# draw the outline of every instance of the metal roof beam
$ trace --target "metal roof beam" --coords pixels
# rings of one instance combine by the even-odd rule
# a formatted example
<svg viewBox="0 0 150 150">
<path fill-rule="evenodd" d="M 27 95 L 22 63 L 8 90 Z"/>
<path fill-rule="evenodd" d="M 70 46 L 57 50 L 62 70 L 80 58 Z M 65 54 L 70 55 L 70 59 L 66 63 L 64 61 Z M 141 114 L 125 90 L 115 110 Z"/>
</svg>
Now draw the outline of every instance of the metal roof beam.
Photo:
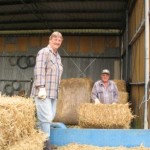
<svg viewBox="0 0 150 150">
<path fill-rule="evenodd" d="M 105 10 L 107 9 L 95 10 L 96 9 L 90 10 L 92 9 L 88 10 L 90 9 L 78 10 L 71 9 L 69 10 L 40 10 L 40 9 L 35 13 L 40 14 L 42 11 L 42 14 L 46 14 L 53 13 L 58 14 L 56 13 L 60 14 L 59 13 L 63 14 L 68 13 L 82 13 L 82 14 L 86 13 L 84 14 L 89 13 L 105 13 L 109 14 L 110 12 L 110 14 L 114 13 L 112 14 L 119 13 L 123 13 L 123 10 L 121 9 L 116 9 L 118 10 L 113 9 Z M 31 10 L 26 11 L 22 10 L 22 11 L 18 13 L 18 11 L 8 11 L 7 9 L 7 12 L 0 12 L 0 15 L 5 15 L 3 16 L 12 15 L 21 15 L 25 14 L 29 15 L 32 14 Z"/>
<path fill-rule="evenodd" d="M 25 1 L 19 0 L 1 0 L 0 3 L 0 5 L 13 5 L 25 3 L 28 4 L 38 3 L 53 2 L 58 3 L 56 2 L 61 3 L 59 2 L 63 3 L 62 2 L 64 3 L 69 2 L 81 2 L 81 0 L 54 0 L 56 1 L 52 0 L 37 0 L 39 1 L 31 0 L 23 0 Z M 113 2 L 126 3 L 126 0 L 97 0 L 99 1 L 95 0 L 86 0 L 82 1 L 82 3 L 89 2 Z"/>
<path fill-rule="evenodd" d="M 58 30 L 62 33 L 64 34 L 62 35 L 67 35 L 71 36 L 78 35 L 83 35 L 81 36 L 86 35 L 90 35 L 94 36 L 101 35 L 120 36 L 121 33 L 118 29 L 118 32 L 90 32 L 90 30 L 89 28 L 89 32 L 83 32 L 85 31 L 81 32 L 80 31 L 74 32 L 73 31 L 71 32 L 72 31 L 65 32 L 60 29 Z M 52 32 L 49 30 L 16 30 L 18 31 L 14 30 L 16 31 L 12 30 L 8 30 L 6 31 L 0 31 L 0 36 L 9 35 L 13 35 L 11 36 L 22 34 L 49 34 Z M 55 29 L 53 30 L 57 30 L 59 29 Z"/>
<path fill-rule="evenodd" d="M 22 1 L 20 0 L 0 0 L 0 5 L 2 6 L 4 6 L 7 5 L 5 6 L 10 5 L 15 5 L 22 4 Z M 26 3 L 29 4 L 34 3 L 34 0 L 33 1 L 29 0 L 25 0 Z"/>
<path fill-rule="evenodd" d="M 89 23 L 96 22 L 96 23 L 100 22 L 101 24 L 104 23 L 118 23 L 122 22 L 122 20 L 116 19 L 113 20 L 112 18 L 112 20 L 108 19 L 94 19 L 96 20 L 88 19 L 66 19 L 68 20 L 64 19 L 62 20 L 54 19 L 45 20 L 48 21 L 46 22 L 53 23 L 51 22 L 58 23 L 73 23 L 80 22 L 85 23 L 85 22 Z M 12 20 L 4 21 L 0 20 L 0 25 L 3 24 L 13 24 L 11 25 L 15 24 L 19 24 L 17 25 L 21 24 L 25 24 L 30 23 L 32 24 L 33 23 L 37 23 L 41 22 L 38 20 L 34 20 L 22 21 L 24 20 L 16 21 Z"/>
<path fill-rule="evenodd" d="M 39 1 L 38 2 L 38 3 L 45 2 L 57 2 L 55 3 L 60 2 L 64 2 L 62 3 L 71 2 L 80 2 L 84 3 L 89 2 L 98 2 L 102 3 L 107 2 L 112 2 L 110 3 L 115 2 L 119 3 L 117 2 L 122 3 L 127 3 L 127 1 L 125 0 L 54 0 L 56 1 L 52 0 L 41 0 Z"/>
<path fill-rule="evenodd" d="M 14 27 L 10 26 L 6 27 L 8 26 L 3 26 L 1 27 L 0 25 L 0 30 L 6 31 L 9 30 L 17 30 L 15 31 L 20 30 L 37 30 L 48 29 L 50 30 L 55 28 L 60 29 L 90 29 L 88 28 L 93 29 L 111 29 L 109 30 L 113 29 L 117 29 L 121 30 L 124 26 L 122 24 L 120 25 L 121 24 L 118 24 L 114 25 L 110 26 L 112 27 L 108 26 L 104 26 L 100 25 L 99 26 L 97 25 L 89 26 L 91 27 L 83 25 L 70 27 L 69 25 L 64 25 L 56 26 L 58 25 L 49 26 L 49 28 L 45 28 L 43 25 L 42 28 L 39 24 L 39 26 L 35 25 L 37 26 L 33 25 L 32 27 L 22 26 L 22 27 L 18 25 Z"/>
</svg>

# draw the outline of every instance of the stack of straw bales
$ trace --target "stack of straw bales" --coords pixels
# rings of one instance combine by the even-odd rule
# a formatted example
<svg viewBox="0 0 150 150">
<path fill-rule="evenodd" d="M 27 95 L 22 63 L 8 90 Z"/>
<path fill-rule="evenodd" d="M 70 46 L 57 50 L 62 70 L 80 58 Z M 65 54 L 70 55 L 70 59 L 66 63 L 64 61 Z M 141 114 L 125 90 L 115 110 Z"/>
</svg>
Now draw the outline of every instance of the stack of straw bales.
<svg viewBox="0 0 150 150">
<path fill-rule="evenodd" d="M 119 128 L 128 129 L 130 126 L 131 121 L 133 118 L 133 116 L 130 109 L 129 108 L 128 104 L 99 104 L 97 105 L 89 103 L 83 103 L 85 104 L 81 104 L 79 110 L 79 126 L 83 127 L 84 128 L 99 128 L 114 129 Z"/>
<path fill-rule="evenodd" d="M 46 136 L 44 133 L 40 132 L 35 129 L 35 107 L 34 103 L 32 99 L 27 99 L 23 97 L 0 97 L 0 145 L 0 149 L 3 150 L 22 150 L 26 149 L 35 150 L 42 150 Z"/>
<path fill-rule="evenodd" d="M 93 86 L 93 82 L 91 79 L 85 78 L 72 78 L 68 79 L 64 79 L 61 81 L 59 94 L 58 99 L 57 107 L 56 116 L 54 120 L 54 121 L 58 122 L 62 122 L 66 124 L 67 125 L 77 125 L 78 123 L 78 115 L 77 111 L 80 104 L 83 103 L 90 103 L 91 101 L 91 91 Z"/>
<path fill-rule="evenodd" d="M 128 92 L 125 92 L 119 91 L 119 99 L 118 103 L 123 104 L 129 103 L 128 102 L 129 95 Z"/>
<path fill-rule="evenodd" d="M 115 80 L 117 79 L 113 80 L 115 83 L 118 89 L 119 93 L 119 102 L 117 103 L 124 104 L 128 103 L 128 101 L 129 95 L 126 89 L 126 82 L 123 80 Z"/>
<path fill-rule="evenodd" d="M 126 82 L 124 80 L 120 80 L 114 79 L 116 80 L 113 80 L 117 86 L 118 87 L 118 91 L 124 91 L 125 93 L 126 89 Z"/>
<path fill-rule="evenodd" d="M 105 147 L 101 147 L 88 145 L 84 145 L 73 143 L 70 144 L 66 146 L 59 147 L 58 150 L 150 150 L 150 148 L 147 148 L 143 146 L 133 147 L 128 148 L 126 147 L 121 146 L 117 147 L 107 147 L 109 146 Z"/>
</svg>

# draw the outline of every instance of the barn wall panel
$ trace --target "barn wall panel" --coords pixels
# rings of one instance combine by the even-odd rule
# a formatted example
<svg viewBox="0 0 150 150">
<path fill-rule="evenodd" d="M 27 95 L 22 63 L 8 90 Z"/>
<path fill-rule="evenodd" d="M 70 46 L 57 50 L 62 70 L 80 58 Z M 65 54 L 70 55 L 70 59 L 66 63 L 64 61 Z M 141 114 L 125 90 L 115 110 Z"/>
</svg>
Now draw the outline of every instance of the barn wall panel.
<svg viewBox="0 0 150 150">
<path fill-rule="evenodd" d="M 2 53 L 4 49 L 3 50 L 4 46 L 4 38 L 0 37 L 0 53 Z"/>
<path fill-rule="evenodd" d="M 80 37 L 80 44 L 79 42 L 80 48 L 80 52 L 84 54 L 89 53 L 91 49 L 91 37 Z"/>
<path fill-rule="evenodd" d="M 28 44 L 27 46 L 28 40 L 28 38 L 26 37 L 21 37 L 19 38 L 18 38 L 17 51 L 24 52 L 26 52 L 28 49 Z"/>
<path fill-rule="evenodd" d="M 70 53 L 77 53 L 79 50 L 79 46 L 78 37 L 74 36 L 70 36 L 66 37 L 67 38 L 63 41 L 66 41 L 66 50 Z"/>
<path fill-rule="evenodd" d="M 145 78 L 144 73 L 145 75 L 145 46 L 144 48 L 145 43 L 144 39 L 145 39 L 144 35 L 145 37 L 144 29 L 139 35 L 136 40 L 132 43 L 131 48 L 131 65 L 130 78 L 130 82 L 134 83 L 138 83 L 136 84 L 131 86 L 130 98 L 133 104 L 134 110 L 135 115 L 139 116 L 134 120 L 135 126 L 135 128 L 143 128 L 144 124 L 143 125 L 144 117 L 144 111 L 143 113 L 144 107 L 144 103 L 142 102 L 144 97 L 144 91 L 145 85 L 144 87 Z M 144 2 L 140 0 L 137 0 L 134 7 L 132 12 L 129 17 L 129 41 L 131 41 L 136 34 L 144 19 Z M 137 84 L 141 82 L 142 84 Z M 139 110 L 139 106 L 141 106 L 140 108 Z"/>
<path fill-rule="evenodd" d="M 64 36 L 64 41 L 61 48 L 60 47 L 59 52 L 62 57 L 62 61 L 64 68 L 64 70 L 62 78 L 83 77 L 88 77 L 95 81 L 99 80 L 101 70 L 105 68 L 109 69 L 111 73 L 111 79 L 120 77 L 120 69 L 119 64 L 120 60 L 119 56 L 120 56 L 118 41 L 118 37 L 96 36 L 98 37 L 92 36 Z M 25 56 L 32 55 L 36 56 L 37 52 L 48 44 L 49 36 L 47 35 L 32 36 L 28 35 L 24 36 L 9 36 L 1 37 L 0 40 L 1 44 L 1 48 L 3 51 L 0 56 L 1 57 L 0 62 L 0 68 L 2 71 L 0 75 L 0 80 L 4 79 L 7 80 L 31 80 L 33 77 L 33 67 L 28 67 L 30 68 L 24 69 L 20 68 L 17 64 L 15 66 L 11 66 L 9 60 L 11 56 L 17 56 L 16 59 L 20 56 Z M 28 83 L 22 83 L 22 87 L 26 88 L 27 93 L 29 93 L 29 89 L 30 84 Z M 3 91 L 3 87 L 7 82 L 0 82 L 0 90 Z M 116 71 L 118 72 L 113 72 Z"/>
</svg>

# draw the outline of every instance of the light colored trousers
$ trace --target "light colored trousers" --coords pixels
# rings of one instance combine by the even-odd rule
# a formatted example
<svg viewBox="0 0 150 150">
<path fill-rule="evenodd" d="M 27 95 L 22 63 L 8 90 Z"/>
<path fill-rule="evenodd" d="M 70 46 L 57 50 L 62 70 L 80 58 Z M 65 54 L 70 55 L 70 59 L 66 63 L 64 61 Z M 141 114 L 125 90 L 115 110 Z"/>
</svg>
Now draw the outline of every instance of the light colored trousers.
<svg viewBox="0 0 150 150">
<path fill-rule="evenodd" d="M 35 101 L 37 113 L 38 123 L 38 128 L 40 129 L 44 132 L 50 137 L 50 125 L 55 116 L 56 111 L 56 107 L 57 101 L 56 99 L 51 99 L 47 98 L 44 100 L 38 99 L 40 98 L 35 97 Z"/>
</svg>

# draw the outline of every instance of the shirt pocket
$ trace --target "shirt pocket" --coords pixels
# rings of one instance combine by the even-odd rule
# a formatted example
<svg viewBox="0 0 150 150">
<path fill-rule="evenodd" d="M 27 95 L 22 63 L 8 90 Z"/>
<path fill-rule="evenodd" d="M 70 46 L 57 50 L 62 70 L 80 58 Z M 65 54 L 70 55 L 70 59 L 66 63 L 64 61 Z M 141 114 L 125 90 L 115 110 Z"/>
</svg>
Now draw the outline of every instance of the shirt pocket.
<svg viewBox="0 0 150 150">
<path fill-rule="evenodd" d="M 108 90 L 109 93 L 113 93 L 113 89 L 110 87 Z"/>
<path fill-rule="evenodd" d="M 103 89 L 102 88 L 98 88 L 100 89 L 97 89 L 97 93 L 103 93 Z"/>
<path fill-rule="evenodd" d="M 47 75 L 51 75 L 56 73 L 56 65 L 54 60 L 50 59 L 47 63 L 47 68 L 46 69 Z"/>
<path fill-rule="evenodd" d="M 101 89 L 99 89 L 97 90 L 98 98 L 101 99 L 103 94 L 103 90 Z"/>
<path fill-rule="evenodd" d="M 109 99 L 112 100 L 113 98 L 113 89 L 111 88 L 108 89 Z"/>
<path fill-rule="evenodd" d="M 54 67 L 56 63 L 54 59 L 50 59 L 48 62 L 48 68 L 52 68 L 51 69 Z"/>
</svg>

